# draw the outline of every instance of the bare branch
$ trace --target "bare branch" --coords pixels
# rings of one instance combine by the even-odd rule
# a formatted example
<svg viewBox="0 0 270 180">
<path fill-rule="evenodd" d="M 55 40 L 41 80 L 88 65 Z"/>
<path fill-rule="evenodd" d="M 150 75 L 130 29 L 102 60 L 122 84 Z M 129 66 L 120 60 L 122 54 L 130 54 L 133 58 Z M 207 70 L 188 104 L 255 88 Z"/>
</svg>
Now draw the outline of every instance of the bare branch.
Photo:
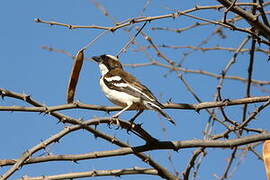
<svg viewBox="0 0 270 180">
<path fill-rule="evenodd" d="M 23 163 L 28 164 L 41 162 L 54 161 L 77 161 L 89 159 L 103 158 L 108 157 L 118 156 L 144 152 L 148 151 L 159 150 L 172 150 L 177 151 L 181 149 L 201 147 L 206 148 L 232 148 L 253 143 L 256 142 L 260 142 L 265 140 L 270 139 L 270 133 L 263 133 L 261 134 L 253 135 L 227 140 L 191 140 L 169 141 L 156 141 L 145 145 L 133 147 L 124 147 L 116 150 L 104 151 L 93 152 L 84 154 L 72 155 L 49 155 L 41 157 L 31 158 Z M 0 165 L 3 166 L 11 165 L 19 161 L 20 160 L 1 160 Z M 70 129 L 77 128 L 76 126 L 70 126 Z"/>
<path fill-rule="evenodd" d="M 25 176 L 19 179 L 20 180 L 45 180 L 43 179 L 50 180 L 54 180 L 69 179 L 73 179 L 89 177 L 109 176 L 114 176 L 119 177 L 123 175 L 135 175 L 139 174 L 152 175 L 158 175 L 158 171 L 152 168 L 145 168 L 133 167 L 135 168 L 123 169 L 105 170 L 98 170 L 82 172 L 69 173 L 56 175 L 47 176 L 31 177 Z"/>
<path fill-rule="evenodd" d="M 245 19 L 250 24 L 258 30 L 265 38 L 269 40 L 270 38 L 270 28 L 266 25 L 259 21 L 255 15 L 253 15 L 247 11 L 244 10 L 238 6 L 232 6 L 232 2 L 228 0 L 216 0 L 219 2 L 224 5 L 224 7 L 228 8 L 231 7 L 230 10 L 231 11 L 237 14 Z"/>
<path fill-rule="evenodd" d="M 55 111 L 65 110 L 70 109 L 85 109 L 101 111 L 118 111 L 122 109 L 122 107 L 114 106 L 105 106 L 95 105 L 85 104 L 78 102 L 71 104 L 66 104 L 55 106 L 39 106 L 35 107 L 15 106 L 0 106 L 0 111 L 21 111 L 36 112 L 51 113 Z M 270 98 L 270 96 L 259 96 L 257 97 L 251 97 L 247 98 L 235 99 L 225 101 L 217 102 L 204 102 L 197 104 L 189 104 L 173 103 L 169 103 L 163 104 L 166 109 L 179 109 L 194 110 L 198 111 L 199 110 L 213 108 L 217 107 L 230 106 L 255 103 L 264 102 L 268 101 Z M 25 96 L 25 95 L 17 93 L 3 89 L 0 88 L 0 95 L 14 98 L 24 100 Z M 133 110 L 135 109 L 131 109 L 129 110 Z"/>
</svg>

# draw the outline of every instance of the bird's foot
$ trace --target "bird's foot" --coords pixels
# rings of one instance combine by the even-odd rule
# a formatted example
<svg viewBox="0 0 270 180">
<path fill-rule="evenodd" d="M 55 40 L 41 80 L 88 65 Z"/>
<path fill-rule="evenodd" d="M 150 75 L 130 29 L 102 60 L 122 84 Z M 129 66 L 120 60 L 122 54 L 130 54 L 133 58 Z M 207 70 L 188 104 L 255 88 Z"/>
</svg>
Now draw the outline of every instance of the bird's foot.
<svg viewBox="0 0 270 180">
<path fill-rule="evenodd" d="M 110 124 L 113 124 L 115 120 L 116 123 L 114 123 L 118 126 L 117 130 L 120 126 L 120 122 L 118 117 L 120 116 L 113 115 L 111 120 Z"/>
</svg>

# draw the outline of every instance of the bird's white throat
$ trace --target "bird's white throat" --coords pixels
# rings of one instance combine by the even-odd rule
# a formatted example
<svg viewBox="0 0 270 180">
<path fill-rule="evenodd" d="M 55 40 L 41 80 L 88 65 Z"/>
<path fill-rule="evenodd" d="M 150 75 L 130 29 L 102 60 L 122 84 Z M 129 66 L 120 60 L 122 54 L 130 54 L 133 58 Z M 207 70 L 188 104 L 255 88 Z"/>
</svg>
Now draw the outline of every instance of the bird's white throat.
<svg viewBox="0 0 270 180">
<path fill-rule="evenodd" d="M 103 76 L 110 71 L 108 69 L 104 64 L 100 63 L 102 64 L 99 64 L 100 71 L 102 75 Z"/>
</svg>

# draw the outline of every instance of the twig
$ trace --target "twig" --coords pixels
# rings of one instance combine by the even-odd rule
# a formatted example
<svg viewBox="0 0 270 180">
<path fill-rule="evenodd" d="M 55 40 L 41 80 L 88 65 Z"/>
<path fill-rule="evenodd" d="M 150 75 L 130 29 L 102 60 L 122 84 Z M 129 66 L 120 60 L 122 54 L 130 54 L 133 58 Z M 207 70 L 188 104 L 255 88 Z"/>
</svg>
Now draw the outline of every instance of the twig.
<svg viewBox="0 0 270 180">
<path fill-rule="evenodd" d="M 100 158 L 107 157 L 117 156 L 143 152 L 157 150 L 175 150 L 177 151 L 181 149 L 201 147 L 206 148 L 232 148 L 249 144 L 256 142 L 260 142 L 265 140 L 270 139 L 270 133 L 260 133 L 262 134 L 253 135 L 227 140 L 192 140 L 170 141 L 158 141 L 140 146 L 131 147 L 129 146 L 125 147 L 115 150 L 94 152 L 85 154 L 77 155 L 48 155 L 48 156 L 32 158 L 26 161 L 25 160 L 25 164 L 32 163 L 52 161 L 76 161 L 95 158 L 94 156 L 96 155 L 96 158 Z M 18 160 L 6 160 L 5 164 L 3 160 L 0 165 L 9 165 L 13 164 Z M 70 126 L 71 129 L 76 126 Z"/>
<path fill-rule="evenodd" d="M 130 39 L 125 45 L 124 47 L 120 49 L 120 51 L 116 54 L 116 58 L 117 56 L 118 58 L 121 53 L 126 51 L 126 50 L 129 46 L 135 39 L 143 29 L 146 25 L 148 21 L 146 21 L 143 25 L 138 31 L 135 35 L 135 36 Z"/>
<path fill-rule="evenodd" d="M 154 65 L 157 66 L 167 68 L 174 71 L 178 71 L 182 72 L 187 73 L 199 74 L 208 76 L 213 77 L 218 79 L 225 78 L 223 79 L 238 80 L 244 82 L 248 82 L 248 79 L 243 78 L 238 76 L 225 76 L 218 74 L 217 74 L 202 70 L 197 70 L 189 69 L 181 67 L 177 67 L 165 64 L 160 63 L 156 61 L 153 61 L 148 63 L 132 64 L 125 64 L 125 66 L 132 67 L 141 67 Z M 261 86 L 264 85 L 270 85 L 270 81 L 266 81 L 256 80 L 253 79 L 251 80 L 252 84 L 257 84 Z"/>
<path fill-rule="evenodd" d="M 242 17 L 253 27 L 262 34 L 262 36 L 269 40 L 270 38 L 270 28 L 266 25 L 260 22 L 255 16 L 248 12 L 237 6 L 232 6 L 230 10 L 231 11 L 237 14 Z M 233 2 L 232 2 L 229 0 L 216 0 L 219 2 L 225 6 L 223 7 L 227 7 L 227 8 L 231 6 Z"/>
<path fill-rule="evenodd" d="M 96 137 L 99 137 L 109 142 L 119 146 L 122 147 L 131 147 L 126 143 L 122 142 L 116 138 L 108 135 L 99 131 L 94 128 L 87 126 L 80 121 L 80 120 L 69 117 L 62 114 L 58 112 L 51 112 L 49 114 L 57 118 L 60 122 L 65 123 L 69 123 L 75 125 L 79 125 L 83 127 L 84 129 L 88 131 Z M 144 162 L 148 164 L 157 170 L 159 175 L 160 176 L 167 179 L 173 180 L 178 179 L 178 178 L 171 174 L 168 170 L 163 167 L 158 163 L 153 160 L 153 159 L 142 153 L 139 153 L 133 150 L 134 155 L 141 159 Z M 12 93 L 11 91 L 7 91 L 2 89 L 0 89 L 0 97 L 5 97 L 3 96 L 9 95 L 9 97 L 12 97 L 20 99 L 28 103 L 38 107 L 43 107 L 43 105 L 37 101 L 33 100 L 29 95 L 24 95 L 16 93 Z M 14 167 L 11 172 L 14 173 Z M 11 170 L 8 174 L 10 175 Z"/>
<path fill-rule="evenodd" d="M 253 36 L 251 46 L 250 57 L 249 61 L 248 72 L 248 81 L 246 89 L 246 97 L 250 97 L 251 95 L 251 81 L 253 72 L 254 58 L 254 51 L 256 43 L 256 41 Z M 243 122 L 247 119 L 246 118 L 247 110 L 248 106 L 246 103 L 243 107 L 242 123 Z"/>
<path fill-rule="evenodd" d="M 123 169 L 103 170 L 98 170 L 82 172 L 78 172 L 62 174 L 46 176 L 31 177 L 25 176 L 19 179 L 20 180 L 45 180 L 43 179 L 49 180 L 53 180 L 58 179 L 56 180 L 67 179 L 73 179 L 89 177 L 93 177 L 114 176 L 119 177 L 123 175 L 134 175 L 138 174 L 151 175 L 158 175 L 158 171 L 152 168 L 141 168 L 135 167 L 133 168 Z"/>
<path fill-rule="evenodd" d="M 158 66 L 171 69 L 172 70 L 176 70 L 187 73 L 199 74 L 208 76 L 220 79 L 223 77 L 225 79 L 238 80 L 244 82 L 248 82 L 248 79 L 243 78 L 238 76 L 225 76 L 218 74 L 217 74 L 202 70 L 199 70 L 189 69 L 181 67 L 177 67 L 169 65 L 163 64 L 153 60 L 153 61 L 145 63 L 135 64 L 124 64 L 124 66 L 133 67 L 141 67 L 155 65 L 153 66 Z M 237 51 L 237 49 L 233 48 L 216 47 L 210 48 L 201 48 L 193 46 L 172 46 L 164 45 L 160 45 L 157 47 L 173 48 L 177 49 L 178 48 L 188 48 L 196 50 L 206 51 L 211 50 L 220 50 Z M 74 59 L 74 58 L 71 53 L 68 52 L 60 49 L 53 48 L 46 46 L 41 47 L 46 50 L 50 51 L 64 54 Z M 270 81 L 254 80 L 253 78 L 251 81 L 252 84 L 257 84 L 261 86 L 264 85 L 270 85 Z M 270 51 L 268 50 L 264 50 L 256 47 L 255 51 L 262 52 L 268 54 L 270 53 Z M 239 53 L 243 52 L 250 51 L 249 49 L 240 49 Z"/>
<path fill-rule="evenodd" d="M 64 129 L 58 133 L 52 136 L 46 140 L 42 142 L 30 149 L 24 152 L 22 155 L 10 169 L 3 174 L 0 178 L 2 180 L 4 180 L 8 178 L 16 171 L 21 168 L 21 167 L 28 158 L 32 156 L 32 154 L 44 148 L 50 144 L 57 141 L 59 139 L 65 135 L 73 131 L 75 131 L 81 128 L 81 126 L 77 125 L 75 126 L 69 127 L 65 127 L 65 129 Z"/>
<path fill-rule="evenodd" d="M 226 167 L 222 176 L 220 179 L 221 180 L 227 179 L 228 177 L 228 173 L 230 169 L 232 166 L 233 160 L 235 159 L 236 151 L 237 153 L 237 148 L 234 148 L 233 151 L 230 156 Z"/>
<path fill-rule="evenodd" d="M 175 13 L 168 14 L 157 16 L 148 17 L 134 18 L 125 22 L 121 23 L 111 27 L 98 26 L 94 25 L 88 26 L 73 25 L 51 21 L 46 21 L 42 20 L 39 18 L 35 19 L 34 21 L 38 23 L 43 23 L 51 25 L 57 25 L 67 27 L 71 29 L 82 28 L 86 28 L 101 29 L 108 30 L 113 32 L 120 28 L 131 25 L 135 23 L 138 23 L 147 21 L 151 21 L 159 19 L 170 18 L 175 18 L 181 15 L 186 15 L 191 12 L 196 11 L 203 9 L 219 9 L 217 8 L 221 6 L 197 6 L 194 8 L 183 11 L 179 11 Z M 221 25 L 228 28 L 232 29 L 236 31 L 244 32 L 257 37 L 257 39 L 261 41 L 261 43 L 269 44 L 269 42 L 267 41 L 261 40 L 259 36 L 258 36 L 250 30 L 236 27 L 234 25 L 230 24 L 225 24 L 220 22 L 214 21 L 207 21 L 212 23 Z M 251 20 L 253 26 L 263 32 L 263 34 L 267 39 L 267 35 L 264 33 L 270 32 L 270 29 L 266 26 L 262 25 L 258 20 L 258 24 L 256 18 L 254 21 L 254 17 L 248 16 L 244 16 L 240 13 L 239 15 L 245 18 L 249 17 L 249 23 Z M 187 15 L 189 16 L 193 18 L 195 18 L 191 15 Z M 232 11 L 236 8 L 234 7 L 233 6 Z M 200 18 L 200 20 L 205 20 L 202 18 Z M 231 5 L 229 1 L 229 6 Z"/>
<path fill-rule="evenodd" d="M 234 5 L 236 4 L 237 0 L 234 0 L 232 4 L 227 8 L 225 8 L 224 12 L 224 16 L 223 21 L 225 24 L 227 22 L 226 18 L 227 20 L 227 14 Z"/>
<path fill-rule="evenodd" d="M 238 49 L 235 48 L 225 47 L 213 46 L 215 47 L 205 47 L 189 46 L 178 46 L 168 45 L 162 44 L 164 45 L 160 45 L 158 46 L 163 48 L 180 49 L 188 49 L 199 50 L 203 52 L 215 50 L 222 50 L 232 52 L 234 52 Z M 255 48 L 256 53 L 257 52 L 261 52 L 264 53 L 268 55 L 270 52 L 269 50 L 265 50 L 260 48 Z M 243 48 L 239 51 L 240 53 L 245 52 L 250 52 L 250 49 L 243 49 Z"/>
<path fill-rule="evenodd" d="M 82 48 L 84 51 L 86 49 L 94 43 L 101 37 L 110 31 L 108 30 L 106 30 L 98 34 L 95 38 Z"/>
<path fill-rule="evenodd" d="M 42 105 L 36 107 L 14 106 L 0 106 L 0 111 L 21 111 L 38 112 L 42 112 L 50 114 L 56 111 L 70 109 L 77 109 L 75 108 L 84 109 L 88 109 L 102 111 L 118 111 L 122 109 L 121 107 L 115 106 L 107 106 L 93 105 L 85 104 L 78 102 L 71 104 L 67 104 L 55 106 L 46 106 Z M 230 106 L 255 103 L 264 102 L 265 102 L 269 101 L 270 97 L 270 96 L 260 96 L 256 97 L 252 97 L 239 99 L 234 99 L 226 101 L 214 102 L 204 102 L 197 104 L 184 104 L 168 103 L 164 104 L 165 108 L 168 109 L 178 109 L 195 110 L 199 110 L 219 107 L 226 106 Z M 10 97 L 18 99 L 24 100 L 25 96 L 25 95 L 12 92 L 12 91 L 5 90 L 0 88 L 0 96 L 6 97 Z"/>
<path fill-rule="evenodd" d="M 260 6 L 256 8 L 260 11 L 262 19 L 266 26 L 267 24 L 268 28 L 270 26 L 269 23 L 268 19 L 266 15 L 266 12 L 264 10 L 264 6 L 263 8 L 264 4 L 263 0 L 259 0 L 259 4 Z"/>
</svg>

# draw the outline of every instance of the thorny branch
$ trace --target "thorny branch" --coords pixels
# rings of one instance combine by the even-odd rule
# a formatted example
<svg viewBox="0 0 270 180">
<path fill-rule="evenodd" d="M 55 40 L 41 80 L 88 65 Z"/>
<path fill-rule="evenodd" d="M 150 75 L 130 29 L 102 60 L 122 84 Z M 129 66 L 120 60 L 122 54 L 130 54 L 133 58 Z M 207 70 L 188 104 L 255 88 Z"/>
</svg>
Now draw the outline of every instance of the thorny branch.
<svg viewBox="0 0 270 180">
<path fill-rule="evenodd" d="M 92 25 L 88 26 L 74 25 L 52 21 L 48 21 L 37 18 L 34 22 L 66 27 L 73 29 L 79 28 L 94 29 L 100 29 L 113 32 L 119 29 L 130 26 L 132 28 L 135 23 L 148 22 L 170 18 L 173 19 L 183 16 L 189 17 L 197 22 L 184 28 L 175 29 L 162 27 L 158 28 L 152 28 L 152 30 L 161 30 L 179 32 L 187 31 L 204 25 L 218 25 L 216 29 L 204 40 L 196 46 L 186 46 L 156 45 L 151 37 L 142 32 L 143 37 L 149 42 L 150 46 L 140 46 L 135 40 L 134 36 L 127 46 L 132 42 L 139 47 L 139 52 L 144 52 L 146 56 L 151 60 L 147 63 L 128 64 L 125 66 L 138 67 L 148 66 L 152 65 L 167 68 L 171 72 L 175 72 L 177 76 L 198 103 L 192 104 L 174 103 L 170 101 L 163 106 L 168 109 L 182 109 L 199 111 L 205 109 L 209 115 L 209 120 L 204 132 L 202 140 L 190 140 L 160 141 L 148 132 L 138 124 L 132 124 L 124 120 L 118 119 L 120 127 L 131 132 L 138 138 L 146 142 L 143 145 L 133 146 L 123 142 L 119 139 L 94 128 L 102 124 L 116 124 L 116 120 L 112 118 L 95 118 L 85 121 L 68 116 L 58 112 L 59 111 L 70 109 L 87 109 L 97 111 L 118 111 L 122 109 L 121 107 L 112 106 L 105 106 L 86 104 L 79 102 L 54 106 L 46 106 L 33 99 L 28 95 L 17 93 L 1 88 L 0 89 L 0 97 L 4 98 L 8 97 L 21 100 L 33 106 L 0 106 L 0 111 L 8 111 L 39 112 L 47 114 L 54 117 L 67 126 L 56 134 L 51 136 L 45 140 L 24 152 L 19 159 L 6 159 L 0 160 L 0 166 L 11 166 L 0 178 L 1 180 L 9 177 L 25 165 L 53 161 L 76 161 L 127 155 L 128 154 L 133 154 L 152 168 L 126 168 L 120 169 L 98 170 L 32 177 L 25 176 L 20 179 L 24 180 L 43 179 L 60 179 L 102 176 L 119 176 L 133 174 L 141 174 L 156 175 L 166 179 L 183 179 L 188 180 L 192 169 L 196 167 L 192 178 L 196 178 L 203 158 L 199 157 L 207 156 L 207 148 L 226 148 L 233 149 L 226 167 L 223 173 L 219 179 L 227 179 L 232 168 L 233 161 L 237 158 L 237 152 L 243 150 L 253 152 L 256 156 L 261 157 L 261 155 L 254 149 L 255 145 L 262 141 L 270 139 L 270 134 L 264 129 L 254 128 L 250 127 L 251 122 L 265 109 L 270 105 L 270 96 L 252 96 L 251 89 L 251 84 L 264 85 L 270 85 L 269 81 L 251 79 L 254 73 L 255 53 L 262 52 L 268 55 L 269 51 L 262 48 L 257 48 L 255 43 L 263 43 L 269 46 L 270 32 L 269 23 L 266 14 L 270 13 L 264 10 L 270 3 L 260 0 L 249 3 L 238 2 L 237 0 L 216 0 L 222 5 L 202 6 L 196 6 L 193 8 L 182 11 L 176 10 L 172 13 L 155 16 L 145 16 L 141 15 L 152 1 L 147 1 L 140 15 L 134 18 L 130 18 L 118 23 L 115 20 L 108 12 L 105 7 L 93 0 L 96 7 L 102 11 L 103 15 L 108 17 L 114 20 L 114 26 L 104 26 Z M 84 130 L 102 139 L 119 147 L 118 149 L 92 152 L 81 154 L 73 154 L 47 155 L 39 157 L 33 157 L 33 154 L 45 148 L 50 144 L 57 142 L 63 137 L 74 131 Z M 224 50 L 234 52 L 232 57 L 222 71 L 220 75 L 203 70 L 194 70 L 183 67 L 182 61 L 177 62 L 178 58 L 170 59 L 165 53 L 161 52 L 159 48 L 168 48 L 172 49 L 187 48 L 193 50 L 186 54 L 191 54 L 196 51 Z M 176 150 L 187 148 L 197 148 L 194 152 L 185 169 L 180 177 L 178 172 L 173 173 L 144 152 L 159 150 Z M 219 79 L 213 102 L 203 102 L 200 95 L 183 76 L 181 73 L 194 73 L 213 77 Z M 238 33 L 243 33 L 248 36 L 241 42 L 238 48 L 213 46 L 209 48 L 204 47 L 214 35 L 218 34 L 221 38 L 227 38 L 223 33 L 223 29 L 233 30 Z M 233 99 L 224 99 L 222 90 L 223 82 L 227 79 L 239 80 L 246 83 L 246 91 L 245 98 Z M 227 72 L 235 62 L 237 56 L 243 52 L 250 52 L 250 58 L 248 70 L 248 77 L 244 78 L 239 76 L 228 76 Z M 190 13 L 210 9 L 216 12 L 224 8 L 224 13 L 223 20 L 215 20 Z M 230 117 L 224 108 L 228 106 L 244 105 L 242 121 L 237 121 Z M 214 122 L 218 122 L 218 124 L 224 128 L 223 132 L 213 134 Z M 160 63 L 150 56 L 147 51 L 153 49 L 157 56 L 165 63 Z M 72 54 L 65 51 L 52 48 L 44 47 L 50 51 L 56 51 L 67 55 L 73 58 Z M 244 19 L 249 25 L 243 29 L 237 22 Z M 243 48 L 251 36 L 252 40 L 250 49 Z M 248 105 L 255 103 L 263 103 L 252 110 Z M 229 19 L 228 15 L 234 13 L 233 17 Z M 253 133 L 247 135 L 246 136 L 245 132 Z M 126 51 L 126 46 L 121 49 Z M 217 110 L 221 110 L 219 115 Z M 252 112 L 248 114 L 248 109 Z"/>
<path fill-rule="evenodd" d="M 270 139 L 270 133 L 261 133 L 263 134 L 252 135 L 234 139 L 226 140 L 192 140 L 170 141 L 158 141 L 140 146 L 132 147 L 124 147 L 116 150 L 104 151 L 93 152 L 84 154 L 72 155 L 50 155 L 39 157 L 31 158 L 25 161 L 24 164 L 29 164 L 42 162 L 55 161 L 78 161 L 83 160 L 109 157 L 125 155 L 142 152 L 145 152 L 155 150 L 168 150 L 168 149 L 176 151 L 187 148 L 203 147 L 206 148 L 233 148 L 235 147 L 262 141 Z M 76 130 L 79 128 L 76 124 L 75 126 L 70 126 L 52 137 L 53 141 L 59 140 L 63 135 L 61 134 L 65 131 L 66 134 Z M 17 160 L 0 160 L 0 165 L 3 166 L 12 165 L 21 160 L 19 159 Z M 41 147 L 46 145 L 41 143 L 39 148 L 43 148 Z M 85 124 L 89 124 L 86 121 Z"/>
<path fill-rule="evenodd" d="M 188 15 L 188 13 L 200 10 L 211 9 L 218 9 L 224 7 L 222 6 L 216 5 L 218 6 L 197 6 L 191 9 L 183 11 L 176 11 L 178 12 L 163 15 L 150 17 L 139 17 L 126 20 L 120 23 L 117 23 L 115 26 L 109 27 L 93 25 L 88 26 L 76 25 L 67 24 L 53 21 L 48 21 L 42 20 L 39 18 L 35 19 L 34 21 L 38 23 L 43 23 L 51 25 L 55 25 L 67 27 L 70 29 L 82 28 L 93 29 L 99 29 L 108 30 L 113 32 L 120 28 L 121 28 L 137 23 L 149 21 L 149 22 L 152 21 L 160 19 L 169 18 L 176 18 L 183 15 L 193 18 L 198 19 L 192 15 Z M 236 13 L 240 16 L 247 20 L 249 22 L 256 28 L 262 32 L 265 38 L 269 40 L 269 35 L 268 37 L 267 33 L 270 33 L 270 29 L 266 26 L 264 26 L 261 22 L 256 20 L 256 18 L 251 15 L 250 15 L 245 11 L 240 8 L 235 8 L 237 9 Z M 257 37 L 258 41 L 262 43 L 269 44 L 269 42 L 264 40 L 260 39 L 261 38 L 251 31 L 247 29 L 237 27 L 231 24 L 224 23 L 217 21 L 206 20 L 202 18 L 199 18 L 200 20 L 223 26 L 224 27 L 237 31 L 244 32 L 254 36 Z M 231 5 L 230 1 L 225 1 L 224 6 L 226 7 L 230 7 Z M 233 5 L 230 9 L 233 11 L 236 11 Z M 250 4 L 248 5 L 252 5 L 254 4 Z"/>
<path fill-rule="evenodd" d="M 99 137 L 109 142 L 119 146 L 122 147 L 131 147 L 126 143 L 122 142 L 116 138 L 110 136 L 91 127 L 85 124 L 81 120 L 73 118 L 57 112 L 52 112 L 48 114 L 52 116 L 59 120 L 59 122 L 72 124 L 74 125 L 78 125 L 84 129 L 88 131 L 96 137 Z M 134 152 L 135 157 L 136 156 L 144 162 L 148 164 L 154 168 L 158 171 L 158 175 L 164 178 L 169 179 L 175 179 L 177 178 L 159 164 L 153 160 L 153 159 L 142 153 L 140 153 Z M 13 165 L 4 175 L 0 177 L 1 180 L 5 180 L 18 170 L 25 161 L 35 152 L 39 149 L 41 145 L 36 145 L 21 156 L 20 160 Z M 37 101 L 33 100 L 29 95 L 25 95 L 16 93 L 11 93 L 9 97 L 17 98 L 37 107 L 42 107 L 43 105 Z M 52 137 L 43 142 L 53 143 L 55 139 Z M 131 126 L 132 130 L 137 129 L 132 127 Z M 3 96 L 3 93 L 1 93 L 1 96 Z M 67 133 L 65 130 L 63 133 Z M 116 123 L 116 121 L 113 122 Z M 144 135 L 146 134 L 141 134 Z"/>
<path fill-rule="evenodd" d="M 203 70 L 188 69 L 188 68 L 172 66 L 170 65 L 164 64 L 154 60 L 152 60 L 152 61 L 144 63 L 130 64 L 124 64 L 124 66 L 136 68 L 141 67 L 150 66 L 154 66 L 163 67 L 171 70 L 174 71 L 176 70 L 181 72 L 188 73 L 204 75 L 219 79 L 223 78 L 225 79 L 236 80 L 244 82 L 248 82 L 248 79 L 242 78 L 244 77 L 223 75 L 217 74 Z M 170 48 L 174 49 L 183 48 L 189 48 L 193 50 L 199 50 L 203 51 L 214 50 L 223 50 L 232 51 L 234 52 L 238 50 L 234 48 L 213 47 L 211 48 L 206 48 L 194 46 L 175 46 L 161 45 L 157 47 L 166 48 Z M 46 46 L 42 46 L 43 49 L 53 52 L 64 54 L 74 59 L 74 58 L 71 53 L 68 52 L 64 50 L 53 48 Z M 252 84 L 257 85 L 263 86 L 264 85 L 270 85 L 270 81 L 265 81 L 252 79 L 251 82 Z M 256 47 L 255 51 L 262 52 L 269 54 L 270 54 L 270 50 L 264 50 Z M 248 52 L 251 50 L 249 49 L 240 49 L 239 51 L 240 53 L 244 52 Z M 143 50 L 139 50 L 141 51 L 145 51 L 145 47 L 139 47 Z M 151 48 L 149 45 L 147 48 Z M 87 57 L 85 60 L 89 60 Z M 137 52 L 137 50 L 134 51 Z"/>
<path fill-rule="evenodd" d="M 109 112 L 110 111 L 118 111 L 122 109 L 122 107 L 116 106 L 105 106 L 95 105 L 85 104 L 78 102 L 73 102 L 75 103 L 55 106 L 43 106 L 45 105 L 35 107 L 17 106 L 0 106 L 0 111 L 18 111 L 39 112 L 47 113 L 49 114 L 55 111 L 65 110 L 70 109 L 85 109 L 101 111 Z M 194 110 L 199 111 L 203 109 L 216 108 L 214 107 L 231 106 L 245 104 L 249 104 L 261 102 L 265 102 L 270 100 L 270 96 L 263 96 L 259 97 L 253 97 L 238 99 L 229 100 L 216 102 L 204 102 L 197 104 L 185 104 L 167 103 L 163 105 L 167 109 L 179 109 Z M 23 100 L 29 97 L 27 95 L 20 94 L 10 91 L 0 88 L 0 95 L 3 97 L 10 97 Z"/>
<path fill-rule="evenodd" d="M 59 179 L 57 180 L 65 179 L 69 179 L 80 178 L 91 177 L 110 176 L 120 177 L 124 175 L 140 174 L 153 175 L 158 175 L 158 171 L 152 168 L 141 168 L 135 167 L 133 168 L 120 169 L 106 170 L 98 170 L 82 172 L 70 173 L 62 174 L 47 176 L 31 177 L 25 176 L 18 180 L 42 180 L 47 179 L 45 180 L 50 180 Z"/>
</svg>

